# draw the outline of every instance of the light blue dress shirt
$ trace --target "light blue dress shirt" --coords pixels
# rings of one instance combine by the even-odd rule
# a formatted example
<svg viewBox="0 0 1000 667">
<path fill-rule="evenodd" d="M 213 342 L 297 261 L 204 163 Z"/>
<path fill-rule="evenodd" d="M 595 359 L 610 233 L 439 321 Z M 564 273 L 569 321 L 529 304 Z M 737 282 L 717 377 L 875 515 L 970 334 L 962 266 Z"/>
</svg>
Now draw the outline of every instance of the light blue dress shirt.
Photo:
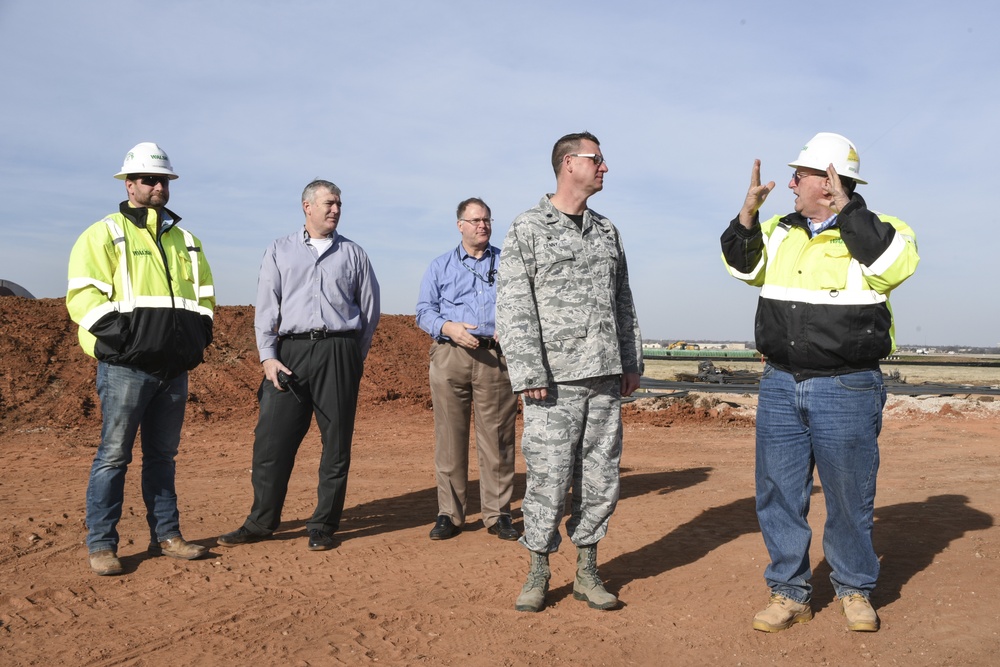
<svg viewBox="0 0 1000 667">
<path fill-rule="evenodd" d="M 457 248 L 436 258 L 429 266 L 422 280 L 416 310 L 417 325 L 436 339 L 449 340 L 440 331 L 446 321 L 463 322 L 478 326 L 469 332 L 476 336 L 493 337 L 495 330 L 496 276 L 500 263 L 500 249 L 489 244 L 480 259 L 472 258 L 460 243 Z"/>
</svg>

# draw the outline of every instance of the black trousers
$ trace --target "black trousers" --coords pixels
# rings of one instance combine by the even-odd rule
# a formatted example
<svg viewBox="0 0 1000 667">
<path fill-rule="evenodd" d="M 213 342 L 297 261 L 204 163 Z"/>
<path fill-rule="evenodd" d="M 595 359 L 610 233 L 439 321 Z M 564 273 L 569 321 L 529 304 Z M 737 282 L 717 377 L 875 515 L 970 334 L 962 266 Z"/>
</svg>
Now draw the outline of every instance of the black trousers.
<svg viewBox="0 0 1000 667">
<path fill-rule="evenodd" d="M 282 362 L 293 371 L 294 391 L 279 391 L 265 377 L 258 392 L 260 411 L 253 448 L 252 479 L 254 494 L 253 506 L 244 526 L 255 535 L 269 535 L 278 527 L 296 454 L 314 415 L 322 437 L 322 453 L 320 462 L 316 510 L 306 524 L 307 531 L 315 528 L 331 534 L 338 529 L 345 501 L 358 392 L 364 364 L 355 337 L 332 337 L 317 341 L 284 339 L 279 343 L 278 354 Z"/>
</svg>

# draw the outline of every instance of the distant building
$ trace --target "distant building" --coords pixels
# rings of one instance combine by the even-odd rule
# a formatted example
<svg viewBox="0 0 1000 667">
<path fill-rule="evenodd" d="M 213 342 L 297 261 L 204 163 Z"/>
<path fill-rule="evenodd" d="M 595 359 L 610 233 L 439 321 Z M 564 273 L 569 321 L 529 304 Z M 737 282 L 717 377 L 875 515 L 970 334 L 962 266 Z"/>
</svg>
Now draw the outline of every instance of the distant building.
<svg viewBox="0 0 1000 667">
<path fill-rule="evenodd" d="M 747 347 L 747 343 L 743 342 L 712 342 L 690 341 L 671 341 L 647 340 L 642 343 L 643 349 L 690 349 L 695 350 L 699 349 L 706 350 L 742 350 L 753 349 Z"/>
</svg>

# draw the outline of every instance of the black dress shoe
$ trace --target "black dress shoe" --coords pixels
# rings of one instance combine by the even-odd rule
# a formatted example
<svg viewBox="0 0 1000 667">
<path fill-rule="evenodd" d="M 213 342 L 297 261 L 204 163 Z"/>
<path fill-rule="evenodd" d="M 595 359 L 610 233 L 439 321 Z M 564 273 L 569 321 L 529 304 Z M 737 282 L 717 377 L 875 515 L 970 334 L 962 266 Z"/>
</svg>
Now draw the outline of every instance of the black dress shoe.
<svg viewBox="0 0 1000 667">
<path fill-rule="evenodd" d="M 510 515 L 500 515 L 496 522 L 488 528 L 488 534 L 497 535 L 501 540 L 514 541 L 519 539 L 520 535 L 517 530 L 513 527 Z"/>
<path fill-rule="evenodd" d="M 332 534 L 328 534 L 318 529 L 311 529 L 307 532 L 309 533 L 308 548 L 311 551 L 321 551 L 333 549 L 335 546 L 335 541 Z"/>
<path fill-rule="evenodd" d="M 230 547 L 257 542 L 270 538 L 270 535 L 261 535 L 250 532 L 245 526 L 242 526 L 235 531 L 221 535 L 217 539 L 217 544 L 226 547 Z"/>
<path fill-rule="evenodd" d="M 338 545 L 333 538 L 333 533 L 325 533 L 321 530 L 317 528 L 313 528 L 309 530 L 309 551 L 328 551 Z"/>
<path fill-rule="evenodd" d="M 445 540 L 450 538 L 461 532 L 461 529 L 453 524 L 449 517 L 444 515 L 439 515 L 433 528 L 430 532 L 429 536 L 431 540 Z"/>
</svg>

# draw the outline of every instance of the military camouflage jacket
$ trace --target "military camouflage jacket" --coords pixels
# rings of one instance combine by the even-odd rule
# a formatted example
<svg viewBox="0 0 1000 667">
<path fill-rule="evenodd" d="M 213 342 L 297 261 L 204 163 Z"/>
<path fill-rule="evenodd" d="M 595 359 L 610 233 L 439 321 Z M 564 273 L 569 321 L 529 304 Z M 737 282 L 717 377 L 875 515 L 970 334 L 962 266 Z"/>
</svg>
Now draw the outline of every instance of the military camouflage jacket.
<svg viewBox="0 0 1000 667">
<path fill-rule="evenodd" d="M 553 207 L 547 195 L 538 205 L 515 218 L 504 241 L 498 278 L 496 322 L 500 343 L 506 357 L 512 388 L 517 391 L 586 378 L 642 372 L 642 341 L 628 279 L 625 255 L 618 231 L 608 219 L 588 208 L 584 215 L 582 231 L 570 219 Z"/>
</svg>

